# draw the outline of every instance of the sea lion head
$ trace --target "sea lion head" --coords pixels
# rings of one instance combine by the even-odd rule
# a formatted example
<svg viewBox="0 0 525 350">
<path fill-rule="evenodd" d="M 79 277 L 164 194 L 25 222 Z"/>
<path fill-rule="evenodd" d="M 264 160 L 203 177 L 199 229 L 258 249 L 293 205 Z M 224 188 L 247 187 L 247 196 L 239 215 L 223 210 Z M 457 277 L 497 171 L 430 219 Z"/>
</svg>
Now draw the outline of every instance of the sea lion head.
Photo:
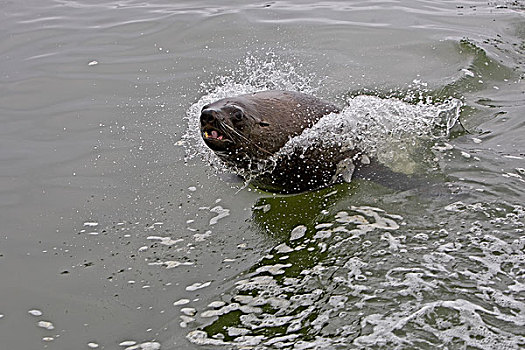
<svg viewBox="0 0 525 350">
<path fill-rule="evenodd" d="M 237 163 L 245 158 L 248 159 L 266 158 L 273 153 L 264 148 L 265 140 L 265 131 L 271 124 L 256 116 L 256 113 L 251 113 L 249 105 L 242 103 L 242 99 L 223 99 L 203 107 L 200 116 L 200 125 L 201 135 L 206 145 L 218 155 L 221 159 Z"/>
</svg>

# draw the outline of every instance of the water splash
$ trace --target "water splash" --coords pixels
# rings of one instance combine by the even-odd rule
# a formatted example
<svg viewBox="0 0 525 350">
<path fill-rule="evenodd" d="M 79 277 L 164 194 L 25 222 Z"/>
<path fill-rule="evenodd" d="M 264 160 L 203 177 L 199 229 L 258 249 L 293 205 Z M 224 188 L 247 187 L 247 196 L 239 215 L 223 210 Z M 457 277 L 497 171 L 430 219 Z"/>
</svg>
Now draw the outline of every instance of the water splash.
<svg viewBox="0 0 525 350">
<path fill-rule="evenodd" d="M 223 98 L 267 90 L 286 90 L 299 91 L 313 94 L 317 90 L 313 86 L 316 78 L 314 74 L 307 76 L 300 74 L 292 63 L 282 60 L 273 53 L 269 52 L 262 57 L 249 54 L 238 62 L 236 69 L 230 70 L 208 82 L 201 83 L 201 88 L 203 92 L 203 96 L 189 107 L 185 118 L 188 124 L 188 131 L 183 135 L 182 140 L 186 148 L 186 154 L 188 159 L 200 156 L 211 163 L 220 165 L 217 170 L 224 169 L 224 165 L 205 144 L 201 137 L 199 119 L 202 106 Z"/>
<path fill-rule="evenodd" d="M 363 95 L 348 99 L 346 107 L 338 114 L 331 114 L 324 117 L 311 128 L 306 130 L 300 135 L 290 140 L 275 157 L 277 158 L 286 154 L 291 154 L 299 149 L 305 150 L 312 147 L 339 147 L 341 151 L 348 149 L 358 149 L 366 155 L 376 158 L 381 162 L 394 170 L 405 173 L 413 173 L 418 160 L 415 154 L 419 151 L 419 146 L 426 141 L 430 141 L 446 137 L 458 119 L 462 103 L 457 99 L 450 99 L 442 103 L 434 104 L 427 102 L 412 104 L 393 98 L 384 98 Z"/>
<path fill-rule="evenodd" d="M 316 90 L 315 75 L 304 76 L 297 71 L 292 63 L 283 61 L 273 54 L 268 54 L 263 59 L 248 55 L 240 62 L 238 68 L 223 75 L 218 76 L 210 82 L 201 84 L 203 96 L 188 109 L 186 119 L 189 127 L 183 138 L 186 148 L 188 158 L 200 156 L 218 171 L 234 171 L 249 180 L 262 172 L 270 171 L 281 157 L 304 152 L 310 147 L 321 148 L 338 148 L 342 151 L 357 148 L 367 155 L 378 158 L 378 160 L 396 171 L 411 174 L 415 172 L 421 162 L 418 158 L 421 145 L 425 142 L 446 137 L 453 125 L 457 122 L 462 104 L 459 99 L 449 99 L 443 102 L 433 103 L 431 99 L 427 98 L 416 103 L 409 103 L 396 98 L 384 98 L 364 95 L 348 98 L 345 106 L 340 113 L 327 115 L 311 128 L 291 140 L 273 157 L 253 167 L 252 173 L 244 173 L 238 169 L 232 169 L 222 162 L 204 143 L 200 135 L 199 119 L 200 111 L 204 105 L 226 97 L 273 89 L 298 91 L 315 95 Z"/>
</svg>

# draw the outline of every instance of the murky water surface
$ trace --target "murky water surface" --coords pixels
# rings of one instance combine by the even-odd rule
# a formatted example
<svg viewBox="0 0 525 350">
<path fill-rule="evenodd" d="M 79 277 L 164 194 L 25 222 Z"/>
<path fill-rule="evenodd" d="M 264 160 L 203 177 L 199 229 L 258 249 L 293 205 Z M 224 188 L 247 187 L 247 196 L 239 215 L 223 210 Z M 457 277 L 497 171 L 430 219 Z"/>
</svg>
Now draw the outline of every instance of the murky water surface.
<svg viewBox="0 0 525 350">
<path fill-rule="evenodd" d="M 520 1 L 269 1 L 265 2 L 227 1 L 30 1 L 0 1 L 0 340 L 2 349 L 237 349 L 517 349 L 525 347 L 525 4 Z M 358 144 L 400 175 L 388 183 L 360 180 L 290 197 L 264 193 L 237 180 L 203 144 L 196 129 L 199 107 L 218 98 L 267 89 L 290 89 L 314 94 L 341 107 L 343 118 L 327 119 L 286 147 L 303 147 L 311 141 Z M 396 185 L 418 177 L 426 178 L 406 186 Z M 449 129 L 457 118 L 462 126 Z"/>
</svg>

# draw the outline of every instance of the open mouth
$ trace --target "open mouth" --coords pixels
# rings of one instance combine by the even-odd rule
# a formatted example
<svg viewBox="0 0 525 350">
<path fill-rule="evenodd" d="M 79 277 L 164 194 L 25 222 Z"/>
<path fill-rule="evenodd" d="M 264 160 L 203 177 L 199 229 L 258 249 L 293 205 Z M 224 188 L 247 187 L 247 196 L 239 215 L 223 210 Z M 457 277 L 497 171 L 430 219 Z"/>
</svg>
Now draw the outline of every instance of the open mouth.
<svg viewBox="0 0 525 350">
<path fill-rule="evenodd" d="M 216 130 L 206 130 L 208 131 L 203 131 L 203 138 L 206 139 L 210 139 L 217 140 L 221 141 L 226 140 L 223 134 Z"/>
</svg>

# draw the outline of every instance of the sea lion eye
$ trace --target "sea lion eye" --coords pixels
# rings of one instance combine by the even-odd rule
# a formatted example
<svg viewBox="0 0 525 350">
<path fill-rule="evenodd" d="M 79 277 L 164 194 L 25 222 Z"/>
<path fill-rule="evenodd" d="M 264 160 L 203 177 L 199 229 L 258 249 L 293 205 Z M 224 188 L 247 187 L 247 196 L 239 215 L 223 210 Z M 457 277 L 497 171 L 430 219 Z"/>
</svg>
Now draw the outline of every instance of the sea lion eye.
<svg viewBox="0 0 525 350">
<path fill-rule="evenodd" d="M 244 115 L 242 111 L 240 110 L 238 110 L 233 113 L 233 117 L 236 121 L 240 121 L 243 117 Z"/>
</svg>

